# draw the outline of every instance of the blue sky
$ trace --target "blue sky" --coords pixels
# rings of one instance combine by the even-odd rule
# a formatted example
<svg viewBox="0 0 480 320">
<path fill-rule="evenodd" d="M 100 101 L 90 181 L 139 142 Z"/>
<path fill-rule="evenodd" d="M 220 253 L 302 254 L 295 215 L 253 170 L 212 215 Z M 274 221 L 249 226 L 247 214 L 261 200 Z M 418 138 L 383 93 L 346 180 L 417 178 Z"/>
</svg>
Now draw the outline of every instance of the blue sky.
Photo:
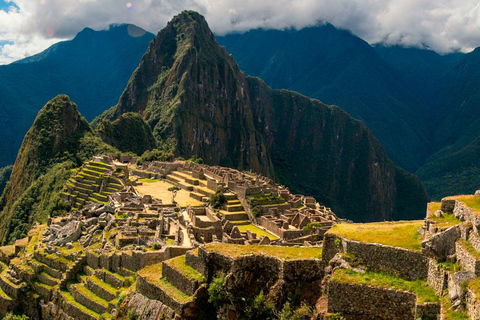
<svg viewBox="0 0 480 320">
<path fill-rule="evenodd" d="M 15 4 L 10 2 L 11 3 L 8 3 L 4 0 L 0 0 L 0 10 L 6 10 L 11 6 L 16 6 Z"/>
</svg>

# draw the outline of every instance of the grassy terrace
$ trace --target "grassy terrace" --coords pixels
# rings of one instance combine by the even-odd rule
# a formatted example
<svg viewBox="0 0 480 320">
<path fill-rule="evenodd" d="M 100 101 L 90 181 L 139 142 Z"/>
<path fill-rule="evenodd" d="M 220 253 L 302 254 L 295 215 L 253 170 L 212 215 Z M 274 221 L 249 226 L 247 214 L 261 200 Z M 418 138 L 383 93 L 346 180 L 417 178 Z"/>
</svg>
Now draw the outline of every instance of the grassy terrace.
<svg viewBox="0 0 480 320">
<path fill-rule="evenodd" d="M 286 260 L 300 259 L 305 258 L 316 258 L 321 259 L 322 253 L 322 248 L 316 247 L 288 247 L 272 246 L 250 245 L 238 245 L 222 243 L 210 243 L 203 246 L 206 251 L 211 251 L 235 258 L 249 254 L 262 254 Z"/>
<path fill-rule="evenodd" d="M 187 295 L 174 286 L 169 282 L 165 279 L 161 277 L 162 271 L 162 267 L 161 263 L 157 264 L 150 265 L 138 271 L 138 275 L 147 279 L 147 281 L 159 287 L 165 291 L 168 295 L 176 300 L 181 303 L 185 303 L 191 300 L 193 298 Z"/>
<path fill-rule="evenodd" d="M 192 280 L 196 280 L 200 282 L 205 282 L 205 278 L 197 271 L 190 266 L 189 266 L 185 264 L 185 259 L 186 257 L 187 256 L 183 255 L 166 261 L 164 262 L 169 265 L 175 269 L 179 271 L 188 278 Z"/>
<path fill-rule="evenodd" d="M 65 300 L 69 303 L 75 306 L 85 313 L 86 313 L 97 319 L 101 318 L 99 317 L 101 316 L 97 313 L 89 309 L 76 301 L 75 300 L 73 296 L 69 292 L 65 290 L 61 290 L 60 293 Z"/>
<path fill-rule="evenodd" d="M 478 301 L 480 301 L 480 277 L 478 277 L 478 278 L 473 281 L 472 280 L 469 284 L 468 282 L 468 288 L 474 292 Z"/>
<path fill-rule="evenodd" d="M 145 178 L 141 178 L 136 181 L 144 183 L 150 183 L 159 182 L 162 180 L 156 179 Z"/>
<path fill-rule="evenodd" d="M 279 237 L 260 228 L 252 224 L 247 224 L 249 225 L 237 225 L 238 228 L 240 232 L 246 232 L 247 230 L 251 230 L 250 231 L 257 234 L 257 238 L 259 238 L 263 236 L 267 236 L 270 240 L 275 240 L 279 239 Z"/>
<path fill-rule="evenodd" d="M 446 228 L 457 225 L 461 223 L 461 221 L 455 217 L 453 213 L 446 213 L 441 217 L 437 217 L 433 214 L 438 210 L 440 210 L 441 206 L 441 202 L 431 202 L 427 204 L 427 219 L 433 221 L 437 222 L 436 226 L 440 228 Z"/>
<path fill-rule="evenodd" d="M 349 239 L 367 243 L 376 243 L 413 250 L 418 251 L 421 249 L 421 244 L 422 238 L 418 231 L 423 225 L 422 219 L 417 221 L 408 221 L 386 222 L 366 223 L 344 224 L 336 224 L 327 232 Z"/>
<path fill-rule="evenodd" d="M 358 273 L 351 270 L 341 269 L 337 269 L 332 277 L 330 281 L 334 281 L 344 283 L 352 283 L 371 286 L 381 288 L 386 288 L 411 292 L 417 294 L 417 303 L 434 302 L 439 302 L 439 298 L 435 293 L 432 288 L 431 289 L 425 281 L 418 280 L 416 281 L 409 281 L 390 275 L 382 273 L 374 272 Z"/>
<path fill-rule="evenodd" d="M 462 239 L 458 239 L 457 242 L 460 245 L 472 255 L 476 260 L 480 260 L 480 253 L 471 245 L 469 241 L 466 241 Z"/>
<path fill-rule="evenodd" d="M 480 215 L 480 196 L 470 195 L 459 195 L 457 196 L 447 197 L 443 199 L 452 199 L 463 202 L 467 206 L 478 215 Z"/>
<path fill-rule="evenodd" d="M 91 300 L 94 301 L 99 304 L 106 308 L 108 308 L 108 302 L 101 298 L 96 295 L 91 291 L 84 286 L 79 284 L 75 285 L 74 285 L 76 289 L 81 294 Z"/>
</svg>

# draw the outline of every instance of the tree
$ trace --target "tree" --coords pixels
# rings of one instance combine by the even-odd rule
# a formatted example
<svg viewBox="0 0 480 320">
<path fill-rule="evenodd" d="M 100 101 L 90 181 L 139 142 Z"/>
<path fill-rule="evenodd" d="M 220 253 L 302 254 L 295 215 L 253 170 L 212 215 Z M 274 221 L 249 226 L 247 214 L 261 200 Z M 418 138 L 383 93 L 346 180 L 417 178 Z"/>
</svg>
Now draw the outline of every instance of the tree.
<svg viewBox="0 0 480 320">
<path fill-rule="evenodd" d="M 173 186 L 169 188 L 168 187 L 168 191 L 172 192 L 172 203 L 175 204 L 176 202 L 175 203 L 175 198 L 177 194 L 178 191 L 182 189 L 181 188 L 177 186 Z"/>
</svg>

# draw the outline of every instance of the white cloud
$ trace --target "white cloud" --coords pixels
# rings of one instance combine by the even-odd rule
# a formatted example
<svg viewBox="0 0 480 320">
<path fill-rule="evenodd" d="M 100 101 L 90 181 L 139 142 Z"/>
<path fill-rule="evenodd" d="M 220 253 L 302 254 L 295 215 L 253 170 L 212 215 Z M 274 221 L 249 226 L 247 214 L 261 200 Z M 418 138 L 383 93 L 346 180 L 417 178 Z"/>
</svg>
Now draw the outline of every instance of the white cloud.
<svg viewBox="0 0 480 320">
<path fill-rule="evenodd" d="M 174 15 L 185 9 L 195 10 L 205 15 L 213 31 L 220 34 L 236 31 L 242 32 L 254 28 L 274 28 L 281 29 L 291 27 L 299 28 L 323 21 L 327 21 L 338 27 L 347 29 L 371 43 L 380 42 L 410 46 L 426 46 L 440 52 L 447 52 L 460 49 L 466 51 L 480 45 L 480 7 L 477 0 L 337 0 L 159 0 L 78 0 L 74 1 L 56 0 L 2 0 L 11 4 L 7 11 L 0 11 L 0 41 L 7 40 L 14 43 L 0 47 L 0 63 L 6 63 L 39 52 L 55 42 L 72 37 L 86 26 L 95 29 L 103 29 L 112 23 L 133 23 L 154 33 L 158 32 Z"/>
</svg>

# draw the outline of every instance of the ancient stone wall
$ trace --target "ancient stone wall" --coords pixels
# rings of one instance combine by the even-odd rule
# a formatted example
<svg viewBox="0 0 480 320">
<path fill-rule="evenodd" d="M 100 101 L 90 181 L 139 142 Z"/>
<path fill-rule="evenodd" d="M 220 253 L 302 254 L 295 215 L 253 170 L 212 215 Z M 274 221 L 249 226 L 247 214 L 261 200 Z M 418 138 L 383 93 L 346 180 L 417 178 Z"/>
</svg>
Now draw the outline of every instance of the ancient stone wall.
<svg viewBox="0 0 480 320">
<path fill-rule="evenodd" d="M 456 253 L 457 261 L 459 261 L 465 271 L 469 271 L 473 273 L 478 276 L 479 274 L 480 276 L 480 261 L 476 259 L 476 258 L 473 254 L 469 252 L 466 246 L 469 245 L 463 241 L 458 241 L 456 244 Z"/>
<path fill-rule="evenodd" d="M 398 291 L 355 284 L 330 281 L 328 284 L 328 312 L 334 313 L 341 312 L 346 319 L 370 319 L 399 320 L 415 320 L 415 309 L 416 295 L 412 293 L 402 291 Z"/>
<path fill-rule="evenodd" d="M 442 294 L 444 290 L 448 288 L 448 273 L 445 269 L 440 268 L 434 259 L 429 259 L 429 265 L 427 281 L 428 285 L 438 294 Z"/>
<path fill-rule="evenodd" d="M 183 292 L 190 296 L 194 294 L 199 285 L 198 281 L 189 279 L 183 274 L 179 272 L 175 269 L 171 267 L 168 263 L 162 263 L 162 277 L 166 278 L 171 283 L 177 288 Z"/>
<path fill-rule="evenodd" d="M 196 270 L 201 274 L 205 276 L 207 272 L 206 269 L 206 265 L 204 260 L 198 256 L 189 252 L 186 252 L 186 254 L 185 263 L 190 266 Z"/>
<path fill-rule="evenodd" d="M 469 317 L 471 319 L 477 320 L 480 319 L 480 303 L 475 293 L 470 289 L 467 290 L 466 299 L 466 306 Z"/>
<path fill-rule="evenodd" d="M 362 261 L 368 267 L 376 271 L 380 271 L 396 275 L 409 280 L 427 279 L 428 271 L 428 259 L 420 252 L 379 244 L 366 243 L 345 239 L 336 235 L 326 234 L 324 239 L 323 256 L 323 260 L 327 263 L 337 252 L 343 252 L 351 254 Z"/>
<path fill-rule="evenodd" d="M 142 294 L 146 297 L 150 299 L 162 301 L 166 304 L 172 307 L 173 310 L 178 313 L 181 314 L 184 306 L 179 302 L 170 296 L 158 286 L 157 286 L 143 278 L 142 274 L 137 274 L 136 287 L 136 291 Z"/>
</svg>

